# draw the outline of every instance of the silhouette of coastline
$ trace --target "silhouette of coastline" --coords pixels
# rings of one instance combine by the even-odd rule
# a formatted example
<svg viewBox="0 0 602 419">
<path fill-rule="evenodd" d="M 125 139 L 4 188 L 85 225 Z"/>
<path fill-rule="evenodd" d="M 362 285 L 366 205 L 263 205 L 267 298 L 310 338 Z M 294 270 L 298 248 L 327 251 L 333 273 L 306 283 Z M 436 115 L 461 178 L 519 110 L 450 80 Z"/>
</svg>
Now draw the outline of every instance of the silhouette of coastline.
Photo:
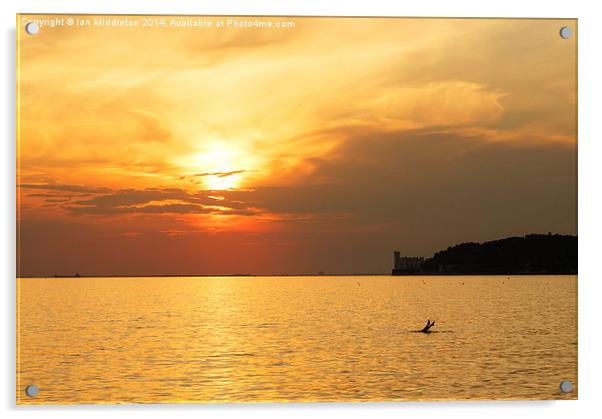
<svg viewBox="0 0 602 419">
<path fill-rule="evenodd" d="M 462 243 L 438 252 L 431 258 L 413 257 L 403 257 L 395 251 L 395 267 L 392 272 L 393 275 L 564 275 L 576 275 L 578 267 L 577 236 L 547 233 L 549 234 L 530 234 L 523 237 L 512 237 L 481 243 Z M 136 278 L 175 277 L 289 277 L 298 276 L 309 277 L 384 276 L 389 274 L 381 272 L 366 273 L 348 272 L 326 272 L 321 271 L 317 273 L 276 273 L 266 274 L 240 273 L 201 273 L 111 274 L 22 274 L 17 271 L 17 278 L 103 278 L 126 277 Z"/>
<path fill-rule="evenodd" d="M 424 260 L 420 258 L 400 258 L 399 252 L 395 252 L 395 267 L 392 272 L 393 275 L 497 275 L 505 274 L 514 275 L 553 274 L 577 274 L 578 266 L 578 241 L 576 236 L 555 234 L 530 234 L 523 237 L 512 237 L 481 243 L 463 243 L 435 253 L 433 257 Z M 400 260 L 406 264 L 415 263 L 411 270 L 398 269 Z"/>
</svg>

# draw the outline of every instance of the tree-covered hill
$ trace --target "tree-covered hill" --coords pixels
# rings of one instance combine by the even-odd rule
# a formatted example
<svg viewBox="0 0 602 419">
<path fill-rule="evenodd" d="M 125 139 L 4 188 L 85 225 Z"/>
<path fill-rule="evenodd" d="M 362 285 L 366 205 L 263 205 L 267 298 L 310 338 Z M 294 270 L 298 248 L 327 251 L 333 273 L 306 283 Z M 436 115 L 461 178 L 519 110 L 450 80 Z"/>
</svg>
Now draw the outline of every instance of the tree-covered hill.
<svg viewBox="0 0 602 419">
<path fill-rule="evenodd" d="M 576 236 L 553 234 L 544 235 L 540 234 L 532 234 L 522 237 L 513 237 L 481 243 L 463 243 L 438 252 L 422 264 L 421 270 L 425 273 L 462 274 L 566 274 L 576 274 L 578 263 L 578 244 Z"/>
</svg>

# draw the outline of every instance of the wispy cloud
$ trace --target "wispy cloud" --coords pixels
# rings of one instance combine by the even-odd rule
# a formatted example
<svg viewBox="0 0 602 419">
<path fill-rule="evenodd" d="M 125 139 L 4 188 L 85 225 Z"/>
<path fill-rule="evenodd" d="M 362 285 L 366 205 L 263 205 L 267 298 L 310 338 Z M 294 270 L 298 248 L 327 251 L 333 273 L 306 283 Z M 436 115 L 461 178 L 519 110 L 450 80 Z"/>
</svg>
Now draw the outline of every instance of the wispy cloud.
<svg viewBox="0 0 602 419">
<path fill-rule="evenodd" d="M 70 192 L 83 193 L 109 193 L 112 191 L 110 188 L 90 186 L 75 185 L 69 184 L 32 184 L 26 183 L 24 184 L 18 184 L 17 187 L 28 189 L 34 189 L 52 191 Z"/>
<path fill-rule="evenodd" d="M 240 174 L 246 172 L 246 170 L 233 170 L 235 171 L 219 172 L 209 172 L 194 174 L 193 176 L 197 177 L 212 176 L 220 177 L 221 178 L 231 176 L 236 174 Z"/>
<path fill-rule="evenodd" d="M 107 194 L 99 195 L 89 199 L 73 201 L 62 207 L 66 210 L 75 213 L 97 215 L 150 214 L 211 214 L 234 215 L 251 215 L 256 214 L 258 210 L 247 207 L 243 202 L 234 200 L 226 201 L 222 198 L 218 198 L 205 191 L 190 193 L 184 190 L 175 188 L 150 188 L 141 190 L 132 189 L 120 190 Z"/>
</svg>

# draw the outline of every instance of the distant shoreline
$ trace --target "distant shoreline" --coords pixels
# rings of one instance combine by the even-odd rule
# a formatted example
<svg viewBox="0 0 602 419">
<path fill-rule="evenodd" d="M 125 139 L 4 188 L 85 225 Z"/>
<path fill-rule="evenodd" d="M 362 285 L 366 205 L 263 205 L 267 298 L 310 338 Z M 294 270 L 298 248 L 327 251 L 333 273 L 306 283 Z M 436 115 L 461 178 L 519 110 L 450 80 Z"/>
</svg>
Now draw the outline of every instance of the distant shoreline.
<svg viewBox="0 0 602 419">
<path fill-rule="evenodd" d="M 41 275 L 17 276 L 16 279 L 31 279 L 35 278 L 54 279 L 76 279 L 99 278 L 190 278 L 226 277 L 228 278 L 239 277 L 313 277 L 317 278 L 324 277 L 371 277 L 375 276 L 390 277 L 416 277 L 475 276 L 494 276 L 498 277 L 505 276 L 566 276 L 570 275 L 577 276 L 578 272 L 540 272 L 518 273 L 477 273 L 471 272 L 469 273 L 422 273 L 397 275 L 393 275 L 389 273 L 361 274 L 323 274 L 319 275 L 313 274 L 194 274 L 180 275 L 176 274 L 158 275 L 79 275 L 81 276 L 55 275 L 47 276 Z"/>
<path fill-rule="evenodd" d="M 394 265 L 392 271 L 375 273 L 329 273 L 322 271 L 310 273 L 263 274 L 241 273 L 201 274 L 162 274 L 140 275 L 83 275 L 75 269 L 71 275 L 60 274 L 34 275 L 17 275 L 17 278 L 166 278 L 180 277 L 184 278 L 197 277 L 329 277 L 404 276 L 519 276 L 552 275 L 578 275 L 578 236 L 547 233 L 549 234 L 528 234 L 524 236 L 516 236 L 480 243 L 468 242 L 452 246 L 435 253 L 431 258 L 400 256 L 400 251 L 394 251 Z"/>
</svg>

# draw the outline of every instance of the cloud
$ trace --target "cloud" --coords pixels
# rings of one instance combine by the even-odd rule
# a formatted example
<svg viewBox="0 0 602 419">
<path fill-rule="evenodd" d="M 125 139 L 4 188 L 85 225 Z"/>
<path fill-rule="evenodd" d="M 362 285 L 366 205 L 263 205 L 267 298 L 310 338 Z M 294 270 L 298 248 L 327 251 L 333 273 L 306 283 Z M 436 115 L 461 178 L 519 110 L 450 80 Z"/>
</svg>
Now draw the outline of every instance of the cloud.
<svg viewBox="0 0 602 419">
<path fill-rule="evenodd" d="M 192 175 L 197 177 L 212 176 L 216 176 L 221 178 L 230 176 L 246 172 L 246 170 L 233 170 L 235 171 L 221 172 L 208 172 Z"/>
<path fill-rule="evenodd" d="M 347 113 L 341 113 L 339 123 L 348 126 L 372 126 L 382 131 L 386 130 L 395 131 L 402 129 L 416 129 L 425 127 L 470 125 L 471 126 L 481 126 L 490 124 L 502 117 L 504 110 L 500 100 L 507 94 L 501 91 L 493 89 L 485 85 L 459 80 L 447 80 L 420 84 L 398 85 L 392 85 L 388 88 L 370 92 L 364 92 L 365 96 L 356 101 L 354 106 L 349 107 Z"/>
<path fill-rule="evenodd" d="M 201 206 L 203 205 L 187 204 L 159 204 L 157 205 L 147 205 L 139 207 L 123 206 L 105 206 L 101 207 L 97 206 L 65 206 L 64 208 L 76 213 L 99 215 L 141 214 L 206 214 L 214 212 L 212 209 Z"/>
<path fill-rule="evenodd" d="M 382 241 L 403 246 L 419 254 L 427 254 L 441 246 L 469 239 L 476 241 L 501 237 L 508 234 L 555 231 L 576 234 L 576 147 L 568 143 L 508 142 L 484 141 L 476 135 L 466 135 L 462 132 L 417 130 L 354 135 L 342 143 L 326 158 L 312 160 L 313 171 L 296 184 L 281 186 L 260 186 L 252 190 L 220 191 L 226 202 L 239 201 L 251 208 L 261 208 L 265 213 L 285 215 L 280 221 L 295 220 L 295 214 L 341 215 L 339 223 L 346 223 L 348 232 L 387 226 L 381 237 Z M 318 228 L 333 224 L 333 220 L 323 223 L 317 217 L 311 221 Z"/>
<path fill-rule="evenodd" d="M 30 194 L 27 194 L 27 197 L 42 198 L 53 198 L 57 195 L 49 193 L 48 193 L 34 193 Z"/>
<path fill-rule="evenodd" d="M 258 211 L 247 207 L 242 202 L 233 200 L 227 201 L 212 195 L 210 191 L 203 191 L 192 193 L 176 188 L 150 188 L 142 190 L 131 189 L 115 191 L 109 194 L 99 195 L 89 199 L 74 201 L 62 208 L 74 213 L 100 215 L 145 214 L 211 214 L 234 215 L 254 215 Z"/>
<path fill-rule="evenodd" d="M 166 141 L 171 139 L 172 135 L 169 129 L 164 126 L 164 122 L 153 112 L 144 109 L 136 108 L 127 109 L 129 115 L 124 116 L 133 118 L 138 123 L 137 132 L 140 139 L 148 141 Z"/>
<path fill-rule="evenodd" d="M 574 193 L 575 148 L 569 143 L 550 143 L 484 141 L 478 132 L 449 129 L 425 129 L 390 132 L 361 132 L 344 140 L 327 156 L 302 163 L 313 167 L 292 184 L 278 185 L 265 184 L 246 189 L 191 192 L 178 188 L 123 189 L 72 202 L 62 208 L 74 213 L 103 215 L 148 214 L 208 214 L 256 216 L 279 223 L 293 223 L 317 226 L 346 224 L 349 231 L 365 231 L 389 225 L 388 237 L 411 237 L 419 249 L 427 248 L 426 242 L 464 240 L 462 235 L 474 235 L 474 240 L 491 239 L 488 231 L 529 232 L 531 227 L 538 231 L 574 232 Z M 231 172 L 207 172 L 199 175 L 227 175 Z"/>
<path fill-rule="evenodd" d="M 53 191 L 69 192 L 82 193 L 107 193 L 112 192 L 110 188 L 77 185 L 65 184 L 30 184 L 27 183 L 23 184 L 18 184 L 17 187 L 29 189 L 35 189 Z"/>
<path fill-rule="evenodd" d="M 105 208 L 139 205 L 153 201 L 176 200 L 181 200 L 198 204 L 205 202 L 202 195 L 192 195 L 180 189 L 158 189 L 154 188 L 152 189 L 137 190 L 135 189 L 126 189 L 115 191 L 109 194 L 96 196 L 90 199 L 75 201 L 73 205 Z"/>
</svg>

